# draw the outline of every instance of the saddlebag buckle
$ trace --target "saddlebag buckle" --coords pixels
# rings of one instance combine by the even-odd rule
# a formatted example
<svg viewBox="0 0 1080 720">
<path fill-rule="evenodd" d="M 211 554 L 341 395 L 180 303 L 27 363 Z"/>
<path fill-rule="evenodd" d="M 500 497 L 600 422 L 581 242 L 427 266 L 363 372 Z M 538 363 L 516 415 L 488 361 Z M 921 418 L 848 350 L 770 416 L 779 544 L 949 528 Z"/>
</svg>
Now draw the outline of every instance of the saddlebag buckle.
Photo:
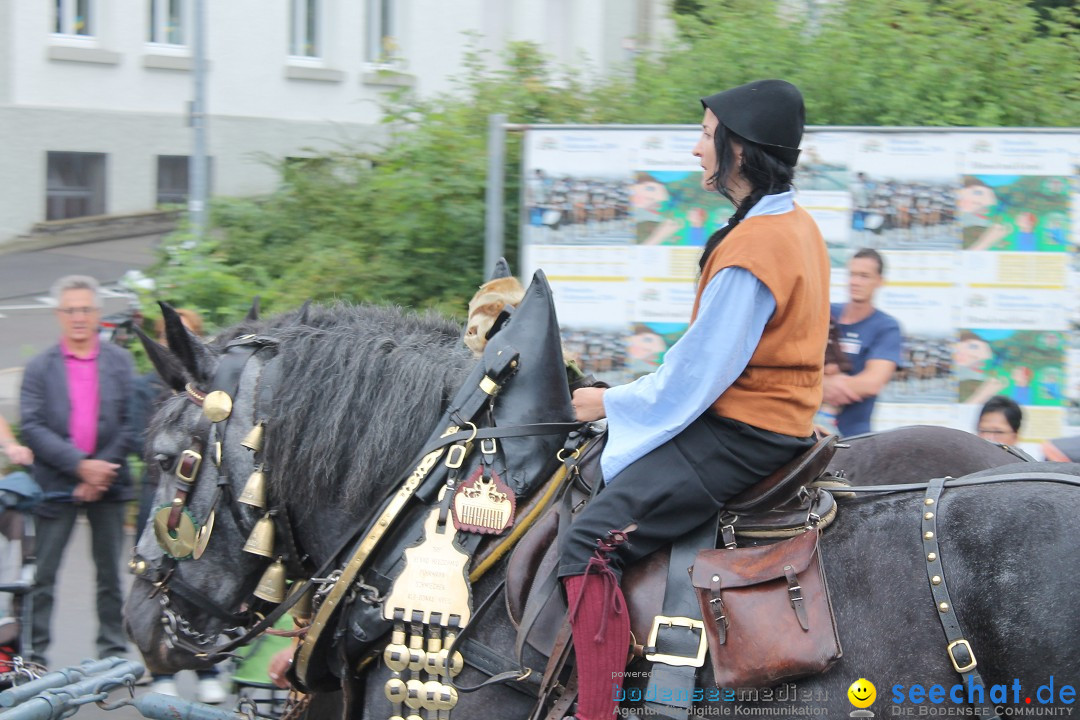
<svg viewBox="0 0 1080 720">
<path fill-rule="evenodd" d="M 670 617 L 657 614 L 654 619 L 645 650 L 645 659 L 673 666 L 703 667 L 707 650 L 707 641 L 703 621 L 681 616 Z M 671 628 L 673 627 L 684 628 L 698 634 L 698 643 L 696 655 L 680 655 L 657 652 L 657 643 L 661 628 Z"/>
<path fill-rule="evenodd" d="M 963 637 L 950 643 L 947 647 L 947 652 L 950 660 L 956 672 L 962 674 L 973 670 L 977 665 L 977 661 L 971 647 L 969 642 Z M 956 648 L 961 648 L 967 655 L 969 661 L 963 664 L 957 659 L 956 652 Z"/>
</svg>

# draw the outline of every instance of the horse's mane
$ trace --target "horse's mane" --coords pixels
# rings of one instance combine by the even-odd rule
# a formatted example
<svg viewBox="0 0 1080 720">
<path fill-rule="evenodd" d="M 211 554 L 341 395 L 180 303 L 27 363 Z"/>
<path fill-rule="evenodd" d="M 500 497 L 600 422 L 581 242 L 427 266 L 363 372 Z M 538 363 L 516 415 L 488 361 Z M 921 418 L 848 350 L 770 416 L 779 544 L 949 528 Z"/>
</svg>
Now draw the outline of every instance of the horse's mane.
<svg viewBox="0 0 1080 720">
<path fill-rule="evenodd" d="M 281 375 L 273 396 L 273 409 L 266 428 L 265 458 L 271 494 L 288 502 L 300 515 L 317 504 L 331 503 L 351 513 L 365 514 L 390 484 L 398 480 L 428 438 L 445 407 L 475 361 L 462 343 L 462 327 L 434 312 L 417 313 L 396 307 L 338 304 L 310 307 L 305 314 L 297 310 L 261 323 L 244 322 L 215 338 L 217 345 L 250 331 L 278 338 Z"/>
</svg>

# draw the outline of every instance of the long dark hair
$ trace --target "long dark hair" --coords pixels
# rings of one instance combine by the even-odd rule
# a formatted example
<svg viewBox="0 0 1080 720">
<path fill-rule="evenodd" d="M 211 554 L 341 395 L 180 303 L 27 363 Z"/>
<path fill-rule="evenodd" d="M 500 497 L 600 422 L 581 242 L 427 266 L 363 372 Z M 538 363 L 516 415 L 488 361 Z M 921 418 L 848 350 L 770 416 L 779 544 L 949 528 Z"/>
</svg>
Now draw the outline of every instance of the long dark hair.
<svg viewBox="0 0 1080 720">
<path fill-rule="evenodd" d="M 718 169 L 711 179 L 717 191 L 736 206 L 736 211 L 729 219 L 725 226 L 712 234 L 706 244 L 699 262 L 699 268 L 703 270 L 712 252 L 760 199 L 767 195 L 791 190 L 795 169 L 770 153 L 761 145 L 748 140 L 735 133 L 719 122 L 713 135 Z M 725 182 L 735 171 L 739 171 L 752 187 L 751 193 L 740 203 L 736 202 Z M 735 167 L 735 154 L 732 143 L 738 143 L 743 149 L 742 162 L 739 168 Z"/>
</svg>

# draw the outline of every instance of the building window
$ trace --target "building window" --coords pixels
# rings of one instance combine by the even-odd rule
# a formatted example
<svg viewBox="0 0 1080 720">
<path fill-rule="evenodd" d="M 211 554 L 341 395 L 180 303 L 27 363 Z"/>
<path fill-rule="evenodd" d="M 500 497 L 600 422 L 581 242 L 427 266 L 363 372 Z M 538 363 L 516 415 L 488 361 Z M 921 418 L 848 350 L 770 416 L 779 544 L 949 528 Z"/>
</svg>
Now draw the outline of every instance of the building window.
<svg viewBox="0 0 1080 720">
<path fill-rule="evenodd" d="M 93 36 L 95 29 L 94 25 L 93 4 L 94 0 L 55 0 L 54 33 L 66 35 L 85 36 Z"/>
<path fill-rule="evenodd" d="M 185 204 L 188 202 L 190 183 L 190 156 L 160 155 L 157 159 L 157 205 Z M 207 157 L 207 190 L 210 195 L 213 159 Z"/>
<path fill-rule="evenodd" d="M 365 48 L 365 60 L 370 63 L 382 65 L 396 65 L 399 60 L 399 46 L 397 41 L 395 24 L 395 0 L 366 0 L 367 6 L 367 28 Z"/>
<path fill-rule="evenodd" d="M 178 204 L 183 204 L 187 202 L 189 187 L 189 156 L 157 156 L 157 205 Z"/>
<path fill-rule="evenodd" d="M 322 57 L 321 23 L 320 25 L 322 0 L 290 0 L 291 6 L 291 25 L 289 55 L 297 57 L 316 58 Z"/>
<path fill-rule="evenodd" d="M 187 42 L 186 0 L 148 0 L 149 14 L 148 41 L 153 43 L 184 46 Z"/>
<path fill-rule="evenodd" d="M 106 166 L 106 155 L 98 153 L 64 152 L 51 152 L 47 153 L 47 197 L 46 220 L 54 220 L 104 214 L 105 210 Z"/>
</svg>

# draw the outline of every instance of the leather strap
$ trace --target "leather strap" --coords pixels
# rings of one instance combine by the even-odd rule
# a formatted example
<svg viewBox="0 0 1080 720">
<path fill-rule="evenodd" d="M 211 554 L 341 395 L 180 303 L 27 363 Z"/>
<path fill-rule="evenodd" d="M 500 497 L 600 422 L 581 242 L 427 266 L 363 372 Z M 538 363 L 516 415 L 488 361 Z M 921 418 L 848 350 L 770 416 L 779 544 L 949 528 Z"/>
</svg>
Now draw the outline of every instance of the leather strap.
<svg viewBox="0 0 1080 720">
<path fill-rule="evenodd" d="M 314 673 L 310 665 L 314 651 L 326 629 L 333 626 L 338 609 L 360 572 L 367 564 L 389 530 L 396 527 L 398 518 L 414 496 L 433 495 L 443 483 L 445 465 L 438 464 L 444 447 L 453 440 L 437 437 L 428 443 L 429 448 L 418 453 L 408 467 L 413 468 L 399 484 L 390 488 L 380 505 L 380 512 L 367 523 L 362 536 L 342 568 L 340 575 L 317 610 L 304 640 L 300 645 L 289 673 L 289 679 L 295 685 L 305 689 L 312 684 Z M 437 428 L 446 428 L 449 424 L 465 425 L 463 418 L 475 418 L 516 368 L 518 353 L 508 346 L 497 352 L 486 352 L 482 363 L 477 366 L 463 384 L 442 417 Z M 461 440 L 468 440 L 472 432 L 465 432 Z"/>
<path fill-rule="evenodd" d="M 977 668 L 977 662 L 970 644 L 965 638 L 959 622 L 958 614 L 947 587 L 945 580 L 938 538 L 937 520 L 939 499 L 946 482 L 946 478 L 937 478 L 929 481 L 924 500 L 922 526 L 923 547 L 928 579 L 938 615 L 947 640 L 947 653 L 951 663 L 967 686 L 976 685 L 985 688 L 985 684 Z M 993 705 L 985 702 L 985 697 L 981 696 L 984 701 L 970 704 L 982 710 L 977 713 L 992 720 L 997 720 L 998 716 Z"/>
<path fill-rule="evenodd" d="M 476 429 L 461 430 L 435 439 L 429 442 L 420 453 L 421 457 L 428 453 L 459 441 L 472 441 L 496 438 L 522 437 L 548 434 L 552 435 L 565 434 L 581 428 L 586 423 L 578 422 L 554 422 L 552 423 L 537 423 L 502 426 L 495 426 Z"/>
<path fill-rule="evenodd" d="M 549 720 L 564 718 L 577 696 L 578 684 L 578 673 L 572 672 L 565 687 L 559 685 L 559 680 L 563 675 L 566 665 L 573 653 L 572 630 L 568 614 L 564 619 L 556 638 L 540 683 L 539 699 L 530 716 L 530 720 L 539 720 L 545 707 L 551 704 L 551 709 L 543 717 Z"/>
<path fill-rule="evenodd" d="M 671 550 L 662 613 L 667 618 L 686 618 L 700 623 L 702 619 L 699 604 L 688 575 L 699 549 L 715 547 L 719 518 L 718 513 L 686 535 L 674 541 Z M 645 697 L 657 698 L 645 703 L 646 714 L 680 720 L 687 720 L 693 705 L 693 692 L 696 682 L 697 665 L 669 665 L 660 660 L 654 660 Z M 654 621 L 657 647 L 645 647 L 646 656 L 656 653 L 694 659 L 705 638 L 703 626 L 697 629 L 677 624 L 664 625 L 658 616 Z"/>
<path fill-rule="evenodd" d="M 804 631 L 810 631 L 804 599 L 801 592 L 801 586 L 794 568 L 790 565 L 785 565 L 784 570 L 788 585 L 789 600 Z"/>
<path fill-rule="evenodd" d="M 1076 486 L 1080 486 L 1080 476 L 1059 473 L 1038 471 L 1028 471 L 981 477 L 944 478 L 944 487 L 961 487 L 1019 481 L 1054 482 Z M 863 486 L 849 486 L 829 488 L 840 493 L 863 493 L 898 492 L 920 490 L 926 490 L 929 486 L 929 482 Z"/>
</svg>

